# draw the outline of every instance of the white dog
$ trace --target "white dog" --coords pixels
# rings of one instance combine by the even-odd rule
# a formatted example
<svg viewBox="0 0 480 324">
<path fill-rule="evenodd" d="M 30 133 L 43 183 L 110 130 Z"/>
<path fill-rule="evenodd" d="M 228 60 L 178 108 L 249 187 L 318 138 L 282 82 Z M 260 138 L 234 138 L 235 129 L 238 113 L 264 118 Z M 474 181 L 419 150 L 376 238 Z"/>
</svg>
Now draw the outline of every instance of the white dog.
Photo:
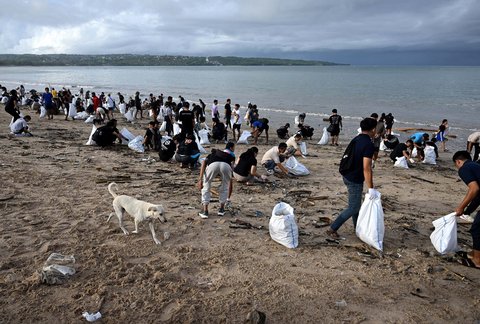
<svg viewBox="0 0 480 324">
<path fill-rule="evenodd" d="M 153 224 L 153 219 L 158 219 L 162 222 L 167 222 L 163 215 L 164 210 L 162 205 L 156 205 L 135 199 L 135 198 L 125 195 L 116 195 L 112 188 L 118 186 L 113 182 L 108 185 L 108 190 L 113 197 L 113 206 L 115 213 L 111 213 L 106 221 L 108 222 L 112 216 L 116 214 L 119 221 L 119 226 L 127 236 L 129 234 L 123 225 L 123 214 L 126 212 L 134 217 L 135 229 L 132 233 L 138 233 L 138 224 L 145 220 L 148 221 L 152 236 L 156 244 L 161 244 L 161 242 L 157 239 Z"/>
</svg>

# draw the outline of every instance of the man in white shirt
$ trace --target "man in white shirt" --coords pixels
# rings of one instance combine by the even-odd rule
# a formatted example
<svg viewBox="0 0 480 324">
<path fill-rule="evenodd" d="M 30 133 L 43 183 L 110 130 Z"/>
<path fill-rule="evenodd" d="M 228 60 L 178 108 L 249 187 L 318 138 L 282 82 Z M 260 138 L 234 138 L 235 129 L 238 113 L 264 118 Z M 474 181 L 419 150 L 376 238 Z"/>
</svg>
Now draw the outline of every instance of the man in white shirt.
<svg viewBox="0 0 480 324">
<path fill-rule="evenodd" d="M 239 104 L 235 104 L 232 114 L 233 118 L 233 131 L 232 129 L 233 135 L 233 141 L 239 140 L 240 136 L 240 130 L 242 122 L 242 120 L 240 110 L 240 106 Z M 236 138 L 235 134 L 237 130 L 238 131 L 238 135 Z"/>
<path fill-rule="evenodd" d="M 218 101 L 216 98 L 213 103 L 211 113 L 212 119 L 217 118 L 218 118 L 219 121 L 220 119 L 220 117 L 218 109 Z"/>
<path fill-rule="evenodd" d="M 26 116 L 18 119 L 10 125 L 11 133 L 15 136 L 32 136 L 32 135 L 29 130 L 28 124 L 27 124 L 31 119 L 32 118 L 28 115 Z"/>
<path fill-rule="evenodd" d="M 280 156 L 284 154 L 287 148 L 287 144 L 283 142 L 278 145 L 278 146 L 273 147 L 264 154 L 262 158 L 261 163 L 267 170 L 268 174 L 273 174 L 276 165 L 284 174 L 288 174 L 288 170 L 283 166 L 280 160 Z"/>
</svg>

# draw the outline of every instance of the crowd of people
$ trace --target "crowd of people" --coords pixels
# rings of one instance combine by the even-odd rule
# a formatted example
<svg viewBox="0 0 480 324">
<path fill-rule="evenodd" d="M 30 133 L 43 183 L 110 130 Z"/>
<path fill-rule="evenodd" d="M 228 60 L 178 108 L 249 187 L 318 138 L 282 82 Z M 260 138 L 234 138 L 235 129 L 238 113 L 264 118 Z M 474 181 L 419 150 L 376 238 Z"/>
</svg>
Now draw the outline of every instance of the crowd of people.
<svg viewBox="0 0 480 324">
<path fill-rule="evenodd" d="M 220 205 L 217 214 L 222 217 L 232 194 L 234 181 L 248 185 L 267 181 L 269 175 L 274 173 L 290 175 L 283 162 L 291 156 L 305 156 L 301 146 L 302 141 L 312 138 L 314 129 L 305 123 L 306 114 L 302 113 L 295 118 L 296 132 L 289 134 L 289 122 L 277 130 L 277 135 L 282 141 L 266 151 L 260 160 L 266 174 L 259 173 L 257 156 L 259 151 L 256 146 L 261 135 L 265 133 L 265 144 L 269 144 L 269 119 L 260 116 L 259 109 L 255 104 L 248 103 L 246 114 L 241 113 L 239 103 L 232 105 L 231 99 L 226 99 L 223 111 L 219 108 L 219 103 L 216 98 L 211 105 L 211 125 L 207 124 L 206 105 L 200 98 L 197 103 L 185 100 L 181 95 L 176 103 L 172 96 L 150 95 L 142 100 L 138 91 L 128 101 L 120 92 L 116 93 L 118 101 L 110 93 L 97 96 L 95 92 L 79 90 L 78 94 L 72 94 L 70 89 L 63 88 L 58 91 L 47 86 L 42 94 L 33 91 L 28 94 L 23 86 L 9 91 L 2 86 L 2 101 L 5 105 L 5 111 L 13 117 L 10 126 L 11 136 L 31 136 L 28 124 L 32 116 L 22 114 L 19 108 L 22 103 L 31 106 L 39 115 L 45 108 L 47 120 L 63 112 L 66 120 L 84 111 L 94 117 L 99 126 L 91 137 L 98 146 L 105 147 L 127 140 L 118 129 L 114 114 L 119 112 L 125 115 L 130 111 L 132 120 L 145 118 L 148 123 L 142 143 L 145 149 L 158 153 L 159 159 L 164 162 L 175 160 L 182 168 L 199 169 L 198 187 L 201 191 L 202 208 L 198 215 L 202 218 L 208 218 L 211 198 L 212 181 L 220 176 L 221 185 L 218 192 Z M 344 157 L 350 155 L 352 160 L 348 168 L 340 169 L 348 194 L 348 205 L 335 220 L 327 231 L 327 235 L 334 239 L 339 239 L 338 229 L 351 217 L 355 228 L 365 182 L 371 197 L 376 197 L 380 194 L 375 189 L 373 181 L 373 170 L 381 148 L 391 150 L 390 157 L 393 161 L 403 157 L 411 163 L 419 162 L 425 159 L 425 152 L 430 146 L 438 159 L 438 143 L 442 152 L 447 152 L 448 119 L 443 120 L 437 131 L 433 135 L 423 132 L 413 133 L 403 144 L 392 132 L 394 121 L 393 114 L 374 114 L 361 120 L 359 134 L 348 145 Z M 453 160 L 459 171 L 459 175 L 468 187 L 468 192 L 456 210 L 458 216 L 467 212 L 472 213 L 480 203 L 480 164 L 471 162 L 478 161 L 480 132 L 475 132 L 468 137 L 466 150 L 455 153 Z M 330 145 L 338 147 L 340 133 L 343 127 L 342 118 L 334 108 L 328 119 L 329 125 L 327 129 L 331 139 Z M 472 226 L 473 250 L 468 256 L 476 267 L 480 267 L 480 217 L 478 213 Z M 207 131 L 210 140 L 226 145 L 224 149 L 214 149 L 202 160 L 198 140 L 200 131 Z M 235 143 L 240 139 L 242 123 L 247 125 L 253 137 L 253 145 L 237 157 L 235 151 Z M 474 150 L 473 161 L 471 155 Z"/>
</svg>

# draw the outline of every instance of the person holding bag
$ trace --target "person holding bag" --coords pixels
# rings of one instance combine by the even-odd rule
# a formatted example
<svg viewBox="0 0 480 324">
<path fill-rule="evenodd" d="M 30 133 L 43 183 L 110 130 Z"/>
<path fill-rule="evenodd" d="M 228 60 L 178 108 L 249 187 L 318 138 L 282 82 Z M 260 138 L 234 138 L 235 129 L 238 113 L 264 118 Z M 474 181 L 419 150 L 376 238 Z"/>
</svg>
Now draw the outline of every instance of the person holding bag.
<svg viewBox="0 0 480 324">
<path fill-rule="evenodd" d="M 361 121 L 360 125 L 362 132 L 351 141 L 344 154 L 341 161 L 339 170 L 342 175 L 344 184 L 346 185 L 348 192 L 348 207 L 342 211 L 327 231 L 326 234 L 332 238 L 336 239 L 341 238 L 337 232 L 340 227 L 351 217 L 355 228 L 362 201 L 363 184 L 365 181 L 369 189 L 368 193 L 372 199 L 379 197 L 379 192 L 374 189 L 373 181 L 372 160 L 374 153 L 374 146 L 372 140 L 375 134 L 377 122 L 374 118 L 366 118 Z"/>
</svg>

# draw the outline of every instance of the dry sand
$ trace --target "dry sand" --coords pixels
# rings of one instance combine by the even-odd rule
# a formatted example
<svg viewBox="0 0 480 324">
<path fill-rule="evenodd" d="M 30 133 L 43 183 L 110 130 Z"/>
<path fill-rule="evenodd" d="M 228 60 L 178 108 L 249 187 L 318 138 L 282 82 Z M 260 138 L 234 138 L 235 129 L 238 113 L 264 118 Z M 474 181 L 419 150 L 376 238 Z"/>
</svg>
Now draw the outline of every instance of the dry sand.
<svg viewBox="0 0 480 324">
<path fill-rule="evenodd" d="M 149 154 L 137 154 L 125 146 L 106 149 L 84 146 L 92 127 L 80 121 L 65 121 L 58 115 L 53 121 L 41 120 L 34 114 L 31 124 L 35 137 L 7 139 L 8 116 L 1 107 L 0 122 L 2 126 L 0 163 L 2 184 L 0 192 L 1 227 L 0 236 L 0 293 L 1 323 L 83 322 L 82 312 L 102 312 L 104 323 L 152 323 L 169 322 L 242 323 L 252 309 L 266 313 L 267 323 L 360 323 L 473 323 L 480 320 L 480 271 L 462 266 L 436 253 L 429 239 L 433 220 L 452 211 L 467 190 L 450 161 L 451 153 L 442 153 L 438 166 L 419 165 L 411 170 L 394 169 L 389 159 L 382 156 L 374 170 L 374 182 L 381 193 L 385 216 L 384 256 L 357 240 L 350 220 L 339 231 L 346 239 L 338 244 L 326 241 L 325 228 L 315 227 L 320 217 L 335 217 L 346 205 L 346 190 L 337 171 L 339 158 L 345 147 L 317 146 L 319 132 L 307 145 L 311 157 L 299 160 L 311 170 L 311 175 L 296 179 L 271 176 L 272 183 L 253 186 L 234 184 L 233 209 L 223 217 L 212 216 L 207 220 L 199 219 L 200 193 L 194 186 L 199 172 L 179 168 L 177 164 L 143 161 Z M 141 225 L 139 234 L 123 235 L 115 217 L 107 224 L 107 216 L 113 211 L 107 183 L 117 181 L 120 192 L 151 202 L 164 204 L 168 223 L 155 225 L 163 244 L 155 246 L 146 223 Z M 268 231 L 269 214 L 277 201 L 285 201 L 293 206 L 301 234 L 299 248 L 290 250 L 271 240 Z M 75 256 L 77 273 L 60 285 L 41 285 L 36 274 L 52 252 Z M 459 226 L 459 244 L 465 249 L 472 245 L 467 225 Z M 247 229 L 229 227 L 234 219 L 250 222 L 255 228 Z M 143 135 L 144 118 L 139 124 L 126 126 L 136 135 Z M 269 148 L 262 137 L 259 156 Z M 133 231 L 133 220 L 127 216 L 126 228 Z M 246 150 L 246 145 L 236 147 L 237 155 Z M 214 200 L 210 211 L 216 211 L 219 202 Z M 170 239 L 163 241 L 164 231 L 170 232 Z M 264 216 L 255 218 L 256 211 L 262 212 Z M 119 128 L 127 124 L 121 118 Z M 279 141 L 272 134 L 273 144 Z"/>
</svg>

